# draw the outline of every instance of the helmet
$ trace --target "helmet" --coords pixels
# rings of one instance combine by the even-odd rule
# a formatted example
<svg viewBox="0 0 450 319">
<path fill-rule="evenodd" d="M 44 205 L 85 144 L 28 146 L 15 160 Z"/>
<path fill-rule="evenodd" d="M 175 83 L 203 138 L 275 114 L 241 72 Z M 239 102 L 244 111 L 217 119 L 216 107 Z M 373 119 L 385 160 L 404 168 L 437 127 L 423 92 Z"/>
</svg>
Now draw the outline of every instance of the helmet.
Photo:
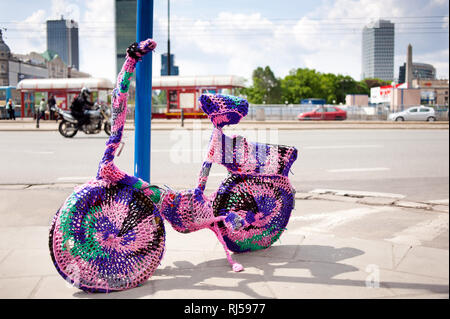
<svg viewBox="0 0 450 319">
<path fill-rule="evenodd" d="M 80 95 L 82 95 L 86 97 L 90 95 L 91 94 L 91 90 L 90 92 L 89 88 L 85 87 L 83 87 L 80 93 Z"/>
</svg>

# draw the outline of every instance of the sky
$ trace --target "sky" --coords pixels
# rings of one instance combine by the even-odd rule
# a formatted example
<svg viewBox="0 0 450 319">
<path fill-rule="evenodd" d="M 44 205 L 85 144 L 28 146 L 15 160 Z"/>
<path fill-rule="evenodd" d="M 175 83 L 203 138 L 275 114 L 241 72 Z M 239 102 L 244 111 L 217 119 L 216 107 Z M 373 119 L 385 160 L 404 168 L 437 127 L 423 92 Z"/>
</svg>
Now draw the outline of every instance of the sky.
<svg viewBox="0 0 450 319">
<path fill-rule="evenodd" d="M 252 72 L 255 68 L 269 66 L 279 78 L 285 77 L 293 68 L 310 68 L 321 72 L 348 75 L 360 81 L 361 67 L 361 42 L 362 28 L 372 20 L 382 18 L 395 22 L 395 43 L 394 76 L 398 77 L 398 69 L 406 60 L 407 44 L 411 44 L 413 48 L 413 61 L 432 64 L 437 69 L 437 78 L 449 78 L 449 0 L 276 0 L 170 0 L 171 53 L 175 54 L 175 65 L 179 65 L 180 75 L 237 75 L 245 77 L 250 85 Z M 13 53 L 42 52 L 46 50 L 46 20 L 58 18 L 62 15 L 77 21 L 79 25 L 80 70 L 97 77 L 105 77 L 115 82 L 114 0 L 22 0 L 14 1 L 0 0 L 0 27 L 3 31 L 5 41 Z M 167 0 L 155 0 L 153 37 L 158 45 L 153 56 L 153 77 L 160 76 L 161 54 L 167 52 Z"/>
</svg>

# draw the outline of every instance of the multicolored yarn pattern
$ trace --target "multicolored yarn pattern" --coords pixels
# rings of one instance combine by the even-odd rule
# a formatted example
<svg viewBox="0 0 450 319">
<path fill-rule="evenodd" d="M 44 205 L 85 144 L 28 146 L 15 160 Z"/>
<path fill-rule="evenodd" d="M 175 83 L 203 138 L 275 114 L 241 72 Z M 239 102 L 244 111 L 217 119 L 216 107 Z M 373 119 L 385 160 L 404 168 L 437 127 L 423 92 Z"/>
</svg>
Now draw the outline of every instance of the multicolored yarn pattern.
<svg viewBox="0 0 450 319">
<path fill-rule="evenodd" d="M 159 264 L 164 252 L 165 236 L 164 225 L 155 204 L 143 192 L 125 184 L 107 185 L 93 182 L 82 187 L 70 195 L 55 217 L 51 226 L 49 243 L 52 260 L 56 268 L 62 277 L 70 283 L 83 290 L 90 292 L 107 292 L 132 288 L 144 283 L 152 274 Z"/>
<path fill-rule="evenodd" d="M 227 137 L 221 130 L 226 125 L 236 124 L 248 113 L 248 102 L 244 99 L 228 95 L 201 95 L 200 100 L 202 108 L 208 115 L 215 127 L 211 138 L 208 155 L 202 166 L 196 188 L 180 191 L 159 188 L 120 170 L 113 162 L 121 142 L 126 116 L 128 92 L 130 83 L 136 64 L 143 55 L 153 50 L 157 44 L 150 39 L 140 43 L 131 45 L 127 51 L 127 58 L 118 76 L 117 85 L 112 94 L 112 130 L 99 166 L 96 178 L 75 189 L 55 215 L 50 231 L 49 246 L 52 259 L 57 270 L 64 279 L 81 289 L 91 292 L 108 292 L 135 287 L 145 282 L 157 268 L 164 254 L 165 240 L 164 218 L 177 231 L 187 233 L 207 228 L 213 231 L 223 246 L 228 260 L 234 271 L 240 271 L 244 268 L 232 259 L 230 252 L 242 252 L 266 248 L 273 244 L 286 228 L 294 203 L 295 191 L 288 179 L 290 169 L 297 156 L 297 151 L 294 147 L 249 142 L 242 136 Z M 204 193 L 212 163 L 221 164 L 228 169 L 229 175 L 216 192 L 209 196 Z"/>
<path fill-rule="evenodd" d="M 203 94 L 199 99 L 201 106 L 202 110 L 206 113 L 212 122 L 216 127 L 221 128 L 227 125 L 237 124 L 241 119 L 247 115 L 248 111 L 248 103 L 245 99 L 234 96 L 221 94 Z"/>
<path fill-rule="evenodd" d="M 275 242 L 286 228 L 295 203 L 295 191 L 288 178 L 291 166 L 297 158 L 297 149 L 289 146 L 249 142 L 243 137 L 238 135 L 229 137 L 222 133 L 222 125 L 237 123 L 247 112 L 248 104 L 244 99 L 221 95 L 204 95 L 199 98 L 202 108 L 216 126 L 211 138 L 207 160 L 203 165 L 209 174 L 209 168 L 213 163 L 220 164 L 226 167 L 230 174 L 221 185 L 216 193 L 211 196 L 213 213 L 217 217 L 224 217 L 224 221 L 220 225 L 219 229 L 228 249 L 234 252 L 242 252 L 267 248 Z M 236 114 L 229 117 L 218 125 L 218 114 Z M 201 172 L 199 186 L 204 189 L 207 177 Z"/>
<path fill-rule="evenodd" d="M 106 144 L 106 150 L 99 166 L 97 177 L 74 190 L 54 217 L 50 232 L 49 244 L 51 256 L 55 266 L 62 277 L 80 289 L 92 292 L 106 292 L 131 288 L 143 283 L 151 276 L 158 266 L 163 256 L 165 244 L 165 231 L 163 221 L 156 205 L 161 200 L 162 190 L 120 170 L 113 161 L 121 140 L 126 117 L 127 100 L 130 81 L 139 58 L 154 49 L 157 43 L 150 39 L 140 43 L 134 55 L 137 59 L 128 55 L 118 78 L 116 87 L 113 91 L 112 104 L 112 132 Z"/>
</svg>

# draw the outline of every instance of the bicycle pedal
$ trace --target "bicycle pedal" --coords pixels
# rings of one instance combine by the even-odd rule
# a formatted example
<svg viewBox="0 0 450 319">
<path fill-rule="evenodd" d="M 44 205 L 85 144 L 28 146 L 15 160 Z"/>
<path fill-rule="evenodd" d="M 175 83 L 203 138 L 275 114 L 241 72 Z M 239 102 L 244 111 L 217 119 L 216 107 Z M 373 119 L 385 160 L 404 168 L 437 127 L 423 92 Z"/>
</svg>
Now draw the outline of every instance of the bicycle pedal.
<svg viewBox="0 0 450 319">
<path fill-rule="evenodd" d="M 225 219 L 224 222 L 227 228 L 234 232 L 234 231 L 238 231 L 244 228 L 245 224 L 246 224 L 245 220 L 238 215 L 232 212 L 228 214 Z"/>
</svg>

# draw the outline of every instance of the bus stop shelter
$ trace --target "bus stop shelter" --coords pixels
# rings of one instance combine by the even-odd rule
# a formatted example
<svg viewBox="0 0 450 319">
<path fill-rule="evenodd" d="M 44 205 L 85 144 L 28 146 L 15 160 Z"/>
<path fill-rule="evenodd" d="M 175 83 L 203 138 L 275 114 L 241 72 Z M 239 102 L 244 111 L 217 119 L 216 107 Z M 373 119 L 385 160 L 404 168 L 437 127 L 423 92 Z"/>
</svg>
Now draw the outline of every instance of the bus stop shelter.
<svg viewBox="0 0 450 319">
<path fill-rule="evenodd" d="M 108 96 L 113 88 L 113 84 L 110 80 L 103 78 L 52 78 L 50 79 L 26 79 L 19 82 L 16 88 L 20 91 L 21 99 L 21 117 L 32 117 L 34 114 L 34 104 L 37 99 L 36 96 L 46 96 L 46 100 L 48 100 L 48 94 L 54 94 L 58 106 L 62 109 L 67 109 L 76 95 L 78 95 L 82 88 L 85 87 L 89 88 L 92 92 L 91 100 L 108 103 Z"/>
<path fill-rule="evenodd" d="M 245 87 L 245 79 L 241 77 L 232 75 L 220 75 L 216 76 L 164 76 L 152 79 L 152 90 L 165 90 L 167 95 L 167 105 L 157 107 L 153 107 L 152 118 L 177 118 L 181 116 L 181 109 L 186 118 L 196 118 L 207 117 L 200 108 L 198 100 L 201 94 L 208 93 L 213 93 L 236 94 L 236 89 Z"/>
</svg>

